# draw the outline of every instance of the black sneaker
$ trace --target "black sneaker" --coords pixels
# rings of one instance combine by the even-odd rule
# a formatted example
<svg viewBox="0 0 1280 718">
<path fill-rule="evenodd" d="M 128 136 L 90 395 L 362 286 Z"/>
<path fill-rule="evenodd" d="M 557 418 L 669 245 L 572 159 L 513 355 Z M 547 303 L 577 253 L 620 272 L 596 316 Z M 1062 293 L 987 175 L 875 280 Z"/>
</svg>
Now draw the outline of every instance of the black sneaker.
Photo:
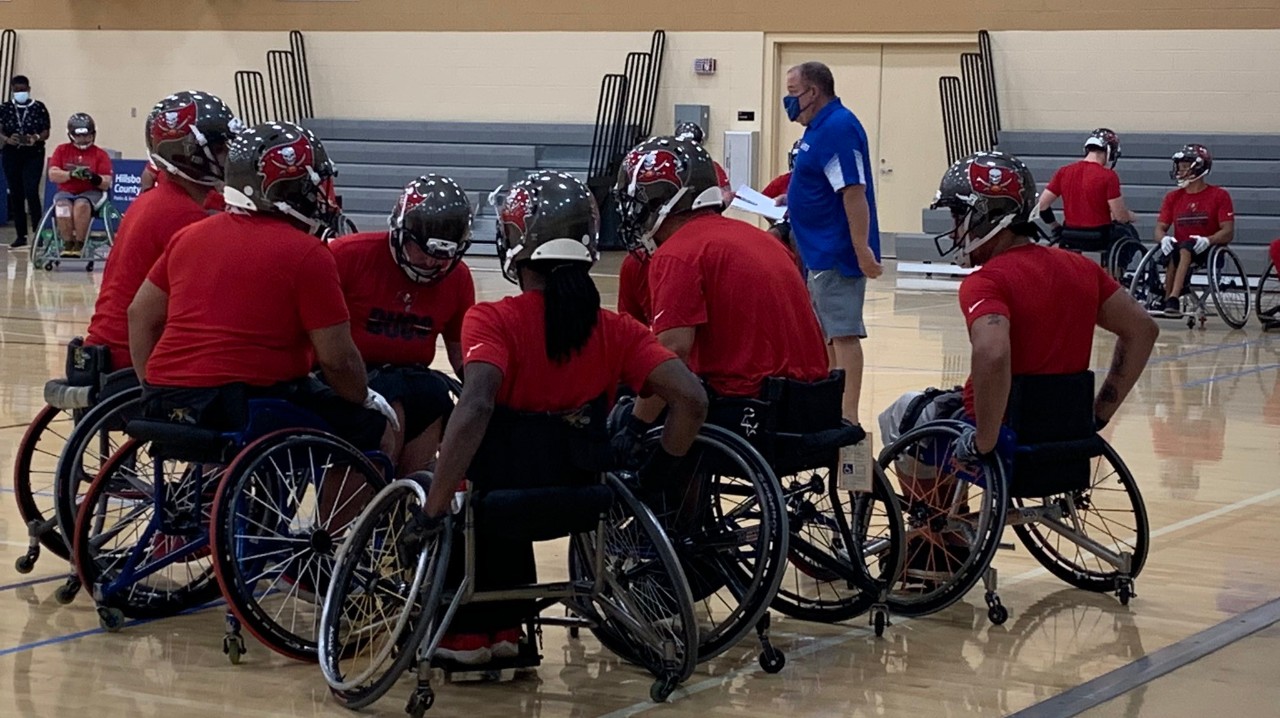
<svg viewBox="0 0 1280 718">
<path fill-rule="evenodd" d="M 24 247 L 27 245 L 27 238 L 24 236 L 18 236 L 9 246 L 10 249 L 16 249 Z"/>
<path fill-rule="evenodd" d="M 1164 312 L 1166 316 L 1177 317 L 1182 317 L 1182 313 L 1180 301 L 1177 297 L 1171 297 L 1165 300 Z"/>
</svg>

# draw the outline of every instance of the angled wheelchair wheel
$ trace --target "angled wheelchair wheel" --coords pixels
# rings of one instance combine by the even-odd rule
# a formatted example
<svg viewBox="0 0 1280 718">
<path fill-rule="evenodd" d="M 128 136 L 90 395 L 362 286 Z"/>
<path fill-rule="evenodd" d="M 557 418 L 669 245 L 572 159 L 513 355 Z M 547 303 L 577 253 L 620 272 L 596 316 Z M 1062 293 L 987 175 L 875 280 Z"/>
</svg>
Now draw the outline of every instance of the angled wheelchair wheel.
<svg viewBox="0 0 1280 718">
<path fill-rule="evenodd" d="M 620 657 L 649 671 L 660 683 L 673 687 L 691 676 L 698 662 L 699 632 L 692 591 L 673 546 L 652 511 L 613 475 L 605 477 L 616 497 L 604 523 L 603 534 L 597 530 L 570 538 L 570 571 L 575 580 L 595 582 L 600 590 L 588 602 L 572 602 L 569 608 L 592 623 L 591 631 L 603 646 Z M 603 551 L 603 576 L 595 575 L 597 551 Z"/>
<path fill-rule="evenodd" d="M 55 513 L 59 530 L 66 536 L 73 536 L 82 497 L 107 460 L 130 439 L 125 433 L 125 426 L 130 419 L 140 417 L 142 408 L 142 388 L 131 387 L 103 399 L 86 412 L 70 433 L 65 447 L 58 458 L 54 479 Z"/>
<path fill-rule="evenodd" d="M 1144 502 L 1132 474 L 1109 443 L 1095 460 L 1087 489 L 1036 499 L 1013 498 L 1014 510 L 1033 512 L 1044 516 L 1042 520 L 1013 526 L 1014 530 L 1021 542 L 1043 566 L 1060 579 L 1077 588 L 1097 592 L 1119 591 L 1125 581 L 1130 582 L 1141 572 L 1148 554 L 1149 526 Z"/>
<path fill-rule="evenodd" d="M 1210 251 L 1208 259 L 1208 280 L 1215 307 L 1220 317 L 1230 326 L 1235 329 L 1240 329 L 1247 323 L 1251 309 L 1252 299 L 1248 276 L 1235 253 L 1227 246 L 1214 246 Z"/>
<path fill-rule="evenodd" d="M 1129 287 L 1147 250 L 1142 242 L 1132 237 L 1125 237 L 1114 244 L 1107 252 L 1107 272 L 1123 286 Z"/>
<path fill-rule="evenodd" d="M 736 434 L 714 425 L 704 425 L 674 481 L 689 488 L 664 497 L 665 505 L 650 504 L 666 528 L 693 593 L 699 630 L 699 661 L 710 660 L 734 646 L 760 623 L 783 578 L 789 537 L 781 485 L 757 450 Z M 646 445 L 656 446 L 662 430 L 654 430 L 646 438 Z"/>
<path fill-rule="evenodd" d="M 1255 292 L 1255 314 L 1265 327 L 1269 328 L 1280 327 L 1280 276 L 1274 263 L 1269 263 L 1259 282 Z"/>
<path fill-rule="evenodd" d="M 958 421 L 937 421 L 912 429 L 883 450 L 875 467 L 894 486 L 906 526 L 903 569 L 890 594 L 888 604 L 893 613 L 918 617 L 940 611 L 963 597 L 984 575 L 994 557 L 1005 522 L 1008 498 L 1003 468 L 993 460 L 976 467 L 959 463 L 952 454 L 952 444 L 967 427 Z"/>
<path fill-rule="evenodd" d="M 902 512 L 892 488 L 882 474 L 877 474 L 872 492 L 847 492 L 837 488 L 832 468 L 825 467 L 782 478 L 791 534 L 787 566 L 781 586 L 772 606 L 784 614 L 802 620 L 831 623 L 851 619 L 866 612 L 882 598 L 899 574 L 905 530 Z"/>
<path fill-rule="evenodd" d="M 73 536 L 74 562 L 83 586 L 89 589 L 106 623 L 105 609 L 132 618 L 158 618 L 172 615 L 215 599 L 219 594 L 208 550 L 209 493 L 218 479 L 218 469 L 169 460 L 151 458 L 148 443 L 128 440 L 105 463 L 84 495 Z"/>
<path fill-rule="evenodd" d="M 335 559 L 334 572 L 322 608 L 318 636 L 319 660 L 323 675 L 336 699 L 351 710 L 368 706 L 384 695 L 410 666 L 428 632 L 437 622 L 453 538 L 452 516 L 446 518 L 443 529 L 427 536 L 414 526 L 414 517 L 420 515 L 426 501 L 425 489 L 412 480 L 399 480 L 383 488 L 359 517 Z"/>
<path fill-rule="evenodd" d="M 56 519 L 56 503 L 54 497 L 54 486 L 58 458 L 67 444 L 75 422 L 74 412 L 46 405 L 31 422 L 18 445 L 14 468 L 13 488 L 20 515 L 39 545 L 63 559 L 70 559 L 70 546 L 65 534 L 59 529 Z M 32 566 L 39 553 L 33 545 L 28 554 Z"/>
<path fill-rule="evenodd" d="M 1165 297 L 1164 282 L 1164 268 L 1160 266 L 1159 261 L 1162 254 L 1158 245 L 1148 251 L 1138 262 L 1128 286 L 1130 293 L 1141 306 L 1150 312 L 1163 311 L 1163 305 Z"/>
<path fill-rule="evenodd" d="M 297 660 L 316 660 L 320 600 L 328 589 L 335 555 L 359 513 L 388 481 L 360 451 L 338 438 L 315 430 L 287 429 L 265 435 L 244 448 L 226 469 L 213 503 L 211 536 L 215 571 L 223 593 L 235 617 L 269 648 Z"/>
</svg>

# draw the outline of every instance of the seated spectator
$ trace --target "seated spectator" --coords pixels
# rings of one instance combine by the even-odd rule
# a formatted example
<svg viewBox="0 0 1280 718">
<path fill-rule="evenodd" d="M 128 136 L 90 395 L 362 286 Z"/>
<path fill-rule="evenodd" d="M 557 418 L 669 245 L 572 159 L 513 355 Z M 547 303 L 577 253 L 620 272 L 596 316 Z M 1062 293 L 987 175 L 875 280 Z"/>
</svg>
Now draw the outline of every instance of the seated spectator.
<svg viewBox="0 0 1280 718">
<path fill-rule="evenodd" d="M 50 160 L 49 179 L 57 185 L 58 190 L 54 197 L 55 217 L 58 233 L 63 241 L 63 256 L 78 256 L 90 232 L 95 209 L 104 198 L 104 194 L 111 186 L 112 162 L 107 153 L 96 145 L 96 125 L 92 117 L 82 112 L 70 116 L 67 126 L 70 142 L 57 146 Z"/>
</svg>

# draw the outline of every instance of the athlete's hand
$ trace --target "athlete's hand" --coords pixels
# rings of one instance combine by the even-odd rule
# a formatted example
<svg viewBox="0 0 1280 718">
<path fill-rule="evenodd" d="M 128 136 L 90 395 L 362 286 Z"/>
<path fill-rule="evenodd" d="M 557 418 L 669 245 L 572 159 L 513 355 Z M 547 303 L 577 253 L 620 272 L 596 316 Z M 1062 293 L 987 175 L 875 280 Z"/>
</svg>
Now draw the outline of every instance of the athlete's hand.
<svg viewBox="0 0 1280 718">
<path fill-rule="evenodd" d="M 1168 255 L 1172 254 L 1177 244 L 1176 238 L 1172 236 L 1167 235 L 1161 240 L 1160 244 L 1161 250 L 1164 255 Z"/>
<path fill-rule="evenodd" d="M 387 420 L 392 429 L 396 431 L 400 431 L 400 425 L 396 413 L 384 397 L 373 389 L 369 389 L 363 405 L 364 408 L 375 410 L 382 414 Z"/>
<path fill-rule="evenodd" d="M 1194 242 L 1193 253 L 1198 255 L 1203 253 L 1209 249 L 1210 245 L 1210 240 L 1206 237 L 1198 235 L 1192 235 L 1190 239 Z"/>
<path fill-rule="evenodd" d="M 876 259 L 873 251 L 869 247 L 865 248 L 859 248 L 855 250 L 859 267 L 862 272 L 867 278 L 872 279 L 878 278 L 883 272 L 883 267 Z"/>
</svg>

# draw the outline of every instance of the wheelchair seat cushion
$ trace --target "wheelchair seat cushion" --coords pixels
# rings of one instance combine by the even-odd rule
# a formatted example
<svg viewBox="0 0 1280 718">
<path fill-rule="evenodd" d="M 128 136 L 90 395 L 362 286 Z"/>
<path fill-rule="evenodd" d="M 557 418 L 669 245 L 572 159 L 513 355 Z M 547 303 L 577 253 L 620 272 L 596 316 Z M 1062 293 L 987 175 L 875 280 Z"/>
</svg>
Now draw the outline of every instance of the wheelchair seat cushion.
<svg viewBox="0 0 1280 718">
<path fill-rule="evenodd" d="M 495 535 L 517 540 L 546 541 L 596 529 L 601 515 L 608 510 L 613 500 L 613 492 L 608 486 L 598 484 L 591 486 L 518 489 L 503 489 L 477 493 L 475 500 L 477 531 L 489 535 Z"/>
<path fill-rule="evenodd" d="M 224 463 L 231 448 L 231 441 L 219 432 L 194 426 L 152 419 L 133 419 L 127 423 L 125 431 L 129 436 L 141 442 L 151 443 L 150 453 L 157 458 L 206 463 Z"/>
<path fill-rule="evenodd" d="M 1087 252 L 1097 252 L 1107 249 L 1115 240 L 1112 234 L 1112 229 L 1110 225 L 1098 227 L 1063 227 L 1058 245 L 1064 249 Z"/>
<path fill-rule="evenodd" d="M 707 423 L 733 431 L 753 445 L 771 465 L 778 459 L 780 436 L 793 447 L 796 436 L 843 430 L 842 405 L 844 385 L 843 371 L 834 371 L 828 378 L 815 382 L 806 382 L 780 377 L 771 377 L 765 380 L 759 397 L 725 397 L 711 394 Z"/>
</svg>

